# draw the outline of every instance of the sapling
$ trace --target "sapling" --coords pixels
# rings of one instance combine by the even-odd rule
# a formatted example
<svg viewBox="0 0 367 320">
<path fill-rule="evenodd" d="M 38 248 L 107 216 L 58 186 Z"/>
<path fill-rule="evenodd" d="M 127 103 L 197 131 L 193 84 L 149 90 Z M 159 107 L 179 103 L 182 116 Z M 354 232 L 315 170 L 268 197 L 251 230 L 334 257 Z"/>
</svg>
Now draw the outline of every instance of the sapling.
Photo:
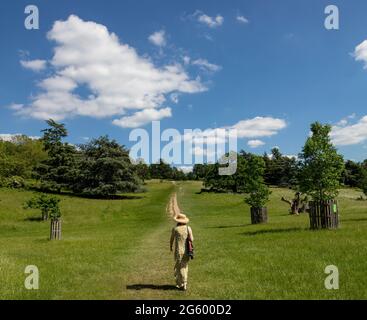
<svg viewBox="0 0 367 320">
<path fill-rule="evenodd" d="M 49 219 L 49 218 L 54 219 L 59 219 L 61 215 L 61 212 L 59 206 L 60 199 L 57 198 L 53 196 L 49 196 L 45 194 L 41 194 L 41 195 L 36 196 L 31 199 L 25 203 L 24 208 L 27 209 L 37 209 L 41 210 L 42 218 L 43 221 L 45 221 Z"/>
</svg>

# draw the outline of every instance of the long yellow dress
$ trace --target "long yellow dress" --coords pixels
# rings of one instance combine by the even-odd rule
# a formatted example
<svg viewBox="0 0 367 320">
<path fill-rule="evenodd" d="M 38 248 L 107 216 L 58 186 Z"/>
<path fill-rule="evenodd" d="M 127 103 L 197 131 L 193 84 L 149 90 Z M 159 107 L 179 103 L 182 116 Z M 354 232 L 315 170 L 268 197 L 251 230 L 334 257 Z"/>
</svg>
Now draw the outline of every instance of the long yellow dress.
<svg viewBox="0 0 367 320">
<path fill-rule="evenodd" d="M 176 283 L 178 287 L 182 288 L 182 287 L 186 288 L 188 279 L 188 263 L 190 258 L 188 255 L 186 246 L 186 242 L 189 232 L 192 242 L 193 240 L 193 236 L 191 228 L 185 225 L 177 226 L 172 229 L 171 240 L 171 248 L 174 242 L 175 247 L 174 252 L 175 265 L 174 270 L 174 274 L 176 279 Z"/>
</svg>

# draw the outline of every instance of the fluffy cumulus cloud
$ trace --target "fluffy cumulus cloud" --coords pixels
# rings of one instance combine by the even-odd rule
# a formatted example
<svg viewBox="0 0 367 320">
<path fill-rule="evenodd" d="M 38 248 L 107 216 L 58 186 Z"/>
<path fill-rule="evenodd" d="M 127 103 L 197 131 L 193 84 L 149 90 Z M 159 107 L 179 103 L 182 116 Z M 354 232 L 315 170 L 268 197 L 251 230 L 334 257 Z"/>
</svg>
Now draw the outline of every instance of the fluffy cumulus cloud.
<svg viewBox="0 0 367 320">
<path fill-rule="evenodd" d="M 219 15 L 212 17 L 202 13 L 203 14 L 198 14 L 198 21 L 203 24 L 211 28 L 215 28 L 220 26 L 223 24 L 224 20 L 223 16 Z"/>
<path fill-rule="evenodd" d="M 367 40 L 365 40 L 356 47 L 354 53 L 355 60 L 358 61 L 364 62 L 364 68 L 367 69 Z"/>
<path fill-rule="evenodd" d="M 151 43 L 159 47 L 163 47 L 166 46 L 166 38 L 164 29 L 159 31 L 155 32 L 148 37 L 150 38 L 148 38 Z"/>
<path fill-rule="evenodd" d="M 351 116 L 342 120 L 336 125 L 332 127 L 331 137 L 334 144 L 340 146 L 355 145 L 367 141 L 367 115 L 366 115 L 354 123 L 350 123 L 349 119 L 354 119 Z"/>
<path fill-rule="evenodd" d="M 180 64 L 174 64 L 158 67 L 149 59 L 139 55 L 134 48 L 121 42 L 115 34 L 110 32 L 104 25 L 85 21 L 72 14 L 66 21 L 56 21 L 47 38 L 55 44 L 53 57 L 50 63 L 52 67 L 53 74 L 39 82 L 40 92 L 31 98 L 30 103 L 18 108 L 17 113 L 40 119 L 52 118 L 58 120 L 73 116 L 108 117 L 115 117 L 114 124 L 125 127 L 133 127 L 137 125 L 143 125 L 153 120 L 171 116 L 171 110 L 165 106 L 166 97 L 173 93 L 184 93 L 191 94 L 207 90 L 199 79 L 191 79 L 184 69 Z"/>
<path fill-rule="evenodd" d="M 21 60 L 20 63 L 24 68 L 34 71 L 38 72 L 43 70 L 46 69 L 47 65 L 47 61 L 38 59 L 34 60 Z"/>
<path fill-rule="evenodd" d="M 220 127 L 220 128 L 200 130 L 185 134 L 183 138 L 187 140 L 194 140 L 199 143 L 210 144 L 221 143 L 225 142 L 227 138 L 224 135 L 225 132 L 229 137 L 233 137 L 234 134 L 237 139 L 252 139 L 252 142 L 248 145 L 253 147 L 256 143 L 258 147 L 260 143 L 265 144 L 261 141 L 255 139 L 274 136 L 281 130 L 286 128 L 287 124 L 285 120 L 271 117 L 254 117 L 256 118 L 242 120 L 233 125 Z"/>
<path fill-rule="evenodd" d="M 167 117 L 171 117 L 172 116 L 171 109 L 169 108 L 163 108 L 158 110 L 153 108 L 151 109 L 146 109 L 142 111 L 137 112 L 131 116 L 127 116 L 120 119 L 113 120 L 113 124 L 125 128 L 136 128 L 141 126 L 149 122 L 153 121 L 157 121 Z"/>
<path fill-rule="evenodd" d="M 217 127 L 218 128 L 197 129 L 191 130 L 187 129 L 182 133 L 178 132 L 174 133 L 170 142 L 177 148 L 183 147 L 187 155 L 195 158 L 195 163 L 202 163 L 207 162 L 212 163 L 220 159 L 227 151 L 238 151 L 239 140 L 244 139 L 249 139 L 248 146 L 254 148 L 264 145 L 263 138 L 268 138 L 279 133 L 283 129 L 287 126 L 285 120 L 271 117 L 255 117 L 255 118 L 243 120 L 233 125 Z M 238 131 L 239 127 L 242 130 Z M 132 157 L 136 157 L 134 154 Z"/>
<path fill-rule="evenodd" d="M 287 126 L 286 121 L 282 119 L 270 117 L 256 117 L 254 118 L 240 121 L 232 127 L 236 129 L 239 138 L 251 138 L 264 137 L 268 137 L 272 136 L 276 134 Z"/>
<path fill-rule="evenodd" d="M 254 140 L 249 140 L 247 144 L 248 144 L 249 147 L 254 148 L 255 148 L 265 145 L 265 142 L 264 142 L 260 140 L 256 139 Z"/>
</svg>

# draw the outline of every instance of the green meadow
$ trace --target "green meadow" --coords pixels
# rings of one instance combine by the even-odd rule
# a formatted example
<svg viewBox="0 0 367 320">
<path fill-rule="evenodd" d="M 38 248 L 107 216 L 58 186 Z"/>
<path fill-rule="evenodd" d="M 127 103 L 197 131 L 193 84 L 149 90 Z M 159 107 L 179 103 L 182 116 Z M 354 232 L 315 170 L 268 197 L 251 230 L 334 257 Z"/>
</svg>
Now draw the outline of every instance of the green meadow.
<svg viewBox="0 0 367 320">
<path fill-rule="evenodd" d="M 33 192 L 0 188 L 0 299 L 367 299 L 367 201 L 355 200 L 363 193 L 352 189 L 342 189 L 339 196 L 341 226 L 339 230 L 310 231 L 307 213 L 296 216 L 289 215 L 287 204 L 279 200 L 283 196 L 291 197 L 291 191 L 273 187 L 269 206 L 269 224 L 251 226 L 249 207 L 244 203 L 244 195 L 200 193 L 201 182 L 186 182 L 178 183 L 149 181 L 146 193 L 129 195 L 119 200 L 97 200 L 65 195 L 60 196 L 63 228 L 61 241 L 49 241 L 49 222 L 39 221 L 40 213 L 36 210 L 23 210 L 23 203 L 33 196 Z M 180 208 L 190 217 L 195 239 L 195 259 L 190 262 L 189 273 L 189 287 L 187 292 L 176 291 L 174 287 L 173 270 L 174 262 L 169 250 L 169 238 L 173 223 L 166 212 L 167 203 L 173 191 L 177 191 Z M 24 286 L 25 275 L 24 270 L 27 265 L 37 265 L 40 275 L 39 290 L 26 290 Z M 323 284 L 327 275 L 323 272 L 327 265 L 336 265 L 339 270 L 339 290 L 327 290 Z"/>
</svg>

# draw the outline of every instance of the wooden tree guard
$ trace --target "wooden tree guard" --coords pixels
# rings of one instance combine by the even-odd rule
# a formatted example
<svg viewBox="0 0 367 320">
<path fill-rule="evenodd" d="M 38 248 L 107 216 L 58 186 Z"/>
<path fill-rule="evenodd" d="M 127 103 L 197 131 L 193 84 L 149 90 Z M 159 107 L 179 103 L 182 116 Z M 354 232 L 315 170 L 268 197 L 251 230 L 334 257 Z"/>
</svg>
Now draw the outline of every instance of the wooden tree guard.
<svg viewBox="0 0 367 320">
<path fill-rule="evenodd" d="M 61 240 L 61 219 L 51 219 L 50 237 L 50 240 Z"/>
<path fill-rule="evenodd" d="M 319 229 L 337 229 L 339 225 L 339 218 L 338 205 L 336 200 L 329 200 L 327 201 L 310 201 L 310 211 L 309 215 L 310 219 L 310 227 L 312 230 Z"/>
<path fill-rule="evenodd" d="M 268 219 L 268 217 L 267 208 L 257 208 L 251 207 L 251 220 L 252 224 L 267 223 Z"/>
</svg>

